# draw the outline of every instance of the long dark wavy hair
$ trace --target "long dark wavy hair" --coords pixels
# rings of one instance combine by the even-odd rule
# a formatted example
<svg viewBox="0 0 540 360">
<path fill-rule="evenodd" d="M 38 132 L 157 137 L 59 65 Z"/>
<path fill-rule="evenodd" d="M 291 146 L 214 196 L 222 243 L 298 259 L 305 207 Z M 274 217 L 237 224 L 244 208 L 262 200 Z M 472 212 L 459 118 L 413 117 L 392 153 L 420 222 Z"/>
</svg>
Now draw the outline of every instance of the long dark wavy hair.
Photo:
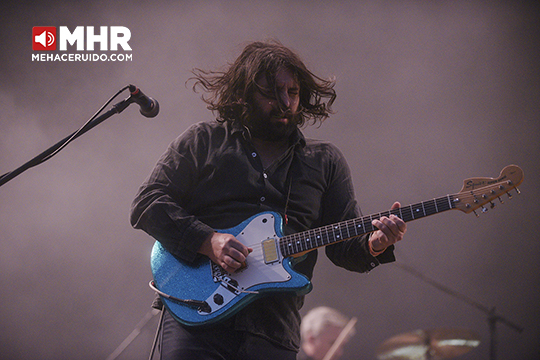
<svg viewBox="0 0 540 360">
<path fill-rule="evenodd" d="M 255 91 L 259 91 L 268 97 L 278 98 L 275 86 L 275 78 L 278 70 L 287 69 L 292 72 L 298 82 L 300 88 L 299 97 L 300 102 L 296 118 L 297 126 L 303 126 L 304 124 L 322 122 L 332 113 L 332 105 L 336 98 L 335 87 L 335 80 L 331 79 L 326 80 L 317 76 L 309 71 L 298 55 L 275 40 L 262 42 L 253 42 L 247 45 L 239 57 L 224 71 L 204 71 L 200 69 L 193 69 L 194 78 L 189 79 L 194 81 L 193 90 L 197 92 L 197 88 L 202 88 L 208 95 L 202 95 L 203 101 L 207 103 L 209 109 L 216 113 L 218 122 L 233 122 L 238 121 L 245 126 L 249 125 L 249 115 L 252 109 L 251 105 Z M 270 87 L 264 90 L 255 82 L 261 75 L 265 77 Z"/>
</svg>

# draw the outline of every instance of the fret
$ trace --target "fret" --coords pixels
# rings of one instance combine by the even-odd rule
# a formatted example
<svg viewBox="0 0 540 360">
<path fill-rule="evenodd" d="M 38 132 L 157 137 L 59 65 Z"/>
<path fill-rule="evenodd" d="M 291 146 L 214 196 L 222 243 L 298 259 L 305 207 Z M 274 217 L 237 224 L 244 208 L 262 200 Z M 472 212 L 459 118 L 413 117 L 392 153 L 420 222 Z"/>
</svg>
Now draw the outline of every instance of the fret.
<svg viewBox="0 0 540 360">
<path fill-rule="evenodd" d="M 448 196 L 444 197 L 443 197 L 435 199 L 435 201 L 437 208 L 437 212 L 441 212 L 452 209 L 450 208 L 452 207 L 447 207 L 451 204 L 447 201 Z"/>
<path fill-rule="evenodd" d="M 284 247 L 283 252 L 284 256 L 288 256 L 294 254 L 294 251 L 292 249 L 292 242 L 291 244 L 290 240 L 288 240 L 283 243 Z"/>
<path fill-rule="evenodd" d="M 341 227 L 340 227 L 336 225 L 334 226 L 333 235 L 333 241 L 331 242 L 334 242 L 342 239 Z M 338 233 L 339 230 L 339 235 Z"/>
<path fill-rule="evenodd" d="M 307 237 L 305 239 L 305 246 L 307 250 L 309 250 L 313 249 L 312 238 L 312 231 L 307 231 Z"/>
<path fill-rule="evenodd" d="M 409 205 L 408 208 L 410 216 L 410 219 L 408 220 L 414 220 L 415 218 L 415 213 L 413 207 L 413 205 Z"/>
<path fill-rule="evenodd" d="M 318 247 L 317 240 L 317 233 L 314 229 L 312 232 L 312 234 L 310 240 L 310 244 L 312 249 Z"/>
<path fill-rule="evenodd" d="M 302 249 L 300 249 L 298 240 L 298 234 L 294 234 L 294 238 L 293 242 L 294 246 L 294 249 L 297 253 L 302 252 Z"/>
<path fill-rule="evenodd" d="M 319 233 L 316 237 L 316 242 L 318 246 L 322 246 L 323 242 L 322 244 L 322 231 L 323 230 L 319 229 Z"/>
<path fill-rule="evenodd" d="M 286 236 L 285 239 L 286 241 L 284 242 L 285 252 L 286 253 L 289 255 L 294 254 L 294 250 L 293 249 L 291 240 L 291 236 Z"/>
<path fill-rule="evenodd" d="M 446 201 L 448 197 L 442 197 L 438 199 L 437 200 L 438 208 L 440 209 L 439 212 L 445 211 L 451 209 L 451 206 L 449 209 L 448 205 L 450 205 L 450 203 Z"/>
<path fill-rule="evenodd" d="M 288 236 L 288 242 L 287 247 L 288 245 L 288 250 L 289 250 L 291 254 L 297 253 L 294 241 L 295 234 L 293 234 Z"/>
<path fill-rule="evenodd" d="M 412 207 L 411 208 L 413 219 L 417 219 L 422 217 L 422 208 L 421 204 L 414 204 L 410 206 Z"/>
<path fill-rule="evenodd" d="M 300 252 L 302 252 L 306 250 L 305 245 L 305 237 L 300 235 L 297 238 L 297 243 L 300 250 Z"/>
<path fill-rule="evenodd" d="M 297 238 L 298 238 L 298 234 L 294 234 L 293 237 L 293 245 L 296 253 L 298 253 L 302 251 L 299 248 Z"/>
<path fill-rule="evenodd" d="M 364 225 L 366 232 L 371 232 L 375 230 L 375 229 L 372 224 L 372 220 L 373 220 L 372 216 L 369 216 L 369 221 L 367 217 L 365 219 L 364 224 Z M 365 221 L 368 221 L 367 224 Z"/>
<path fill-rule="evenodd" d="M 414 219 L 412 212 L 412 207 L 410 206 L 405 207 L 401 208 L 402 218 L 401 216 L 402 220 L 407 221 L 415 220 Z"/>
<path fill-rule="evenodd" d="M 349 230 L 348 221 L 345 222 L 347 233 L 347 238 L 351 238 L 351 235 Z"/>
<path fill-rule="evenodd" d="M 351 235 L 351 221 L 346 221 L 344 224 L 347 235 L 346 238 L 350 238 L 354 236 L 355 235 Z M 354 230 L 354 225 L 353 228 Z"/>
<path fill-rule="evenodd" d="M 343 224 L 344 227 L 346 227 L 342 230 L 347 230 L 347 236 L 345 238 L 347 239 L 351 238 L 351 231 L 349 229 L 349 221 L 345 221 Z"/>
<path fill-rule="evenodd" d="M 433 214 L 437 212 L 436 210 L 436 206 L 434 200 L 430 200 L 423 202 L 424 214 L 424 216 L 432 215 Z"/>
<path fill-rule="evenodd" d="M 359 228 L 361 229 L 361 233 L 367 233 L 368 231 L 364 222 L 364 218 L 360 219 L 360 223 Z"/>
<path fill-rule="evenodd" d="M 353 219 L 351 223 L 351 227 L 352 233 L 353 231 L 352 237 L 355 237 L 360 235 L 363 233 L 361 232 L 362 228 L 360 227 L 358 227 L 358 219 Z"/>
<path fill-rule="evenodd" d="M 435 209 L 434 213 L 438 213 L 442 211 L 443 211 L 441 207 L 440 198 L 435 198 L 429 201 L 433 202 Z"/>
<path fill-rule="evenodd" d="M 302 238 L 302 242 L 304 250 L 311 250 L 310 243 L 309 245 L 310 239 L 310 232 L 308 231 L 306 232 L 305 232 L 303 237 Z"/>
<path fill-rule="evenodd" d="M 317 242 L 319 246 L 323 246 L 325 245 L 324 236 L 325 232 L 325 228 L 324 227 L 320 227 L 322 228 L 319 228 L 319 234 L 317 238 L 318 239 Z"/>
<path fill-rule="evenodd" d="M 328 226 L 326 226 L 325 229 L 326 235 L 326 239 L 327 239 L 325 242 L 323 238 L 323 243 L 326 245 L 328 245 L 330 242 L 329 243 L 330 237 L 328 230 Z"/>
<path fill-rule="evenodd" d="M 307 231 L 305 232 L 304 232 L 302 237 L 301 238 L 301 247 L 303 250 L 304 251 L 311 250 L 311 248 L 309 246 L 309 232 Z"/>
<path fill-rule="evenodd" d="M 289 254 L 293 254 L 295 253 L 293 245 L 293 237 L 294 236 L 291 235 L 287 236 L 286 249 L 286 250 Z"/>
<path fill-rule="evenodd" d="M 296 243 L 298 251 L 298 252 L 302 252 L 306 249 L 303 249 L 302 244 L 302 240 L 299 234 L 296 238 Z"/>
<path fill-rule="evenodd" d="M 294 241 L 294 239 L 290 239 L 290 244 L 289 248 L 291 252 L 292 253 L 296 253 L 298 252 L 295 247 L 294 244 L 295 246 Z"/>
<path fill-rule="evenodd" d="M 449 195 L 447 195 L 448 202 L 449 208 L 449 209 L 453 209 L 454 208 L 453 201 L 453 196 Z"/>
<path fill-rule="evenodd" d="M 364 227 L 362 219 L 355 219 L 355 224 L 356 222 L 355 229 L 356 235 L 358 235 L 366 233 L 365 227 Z"/>
<path fill-rule="evenodd" d="M 353 224 L 352 224 L 355 235 L 356 236 L 358 236 L 359 235 L 358 230 L 362 228 L 360 227 L 358 227 L 357 220 L 358 219 L 353 219 Z"/>
</svg>

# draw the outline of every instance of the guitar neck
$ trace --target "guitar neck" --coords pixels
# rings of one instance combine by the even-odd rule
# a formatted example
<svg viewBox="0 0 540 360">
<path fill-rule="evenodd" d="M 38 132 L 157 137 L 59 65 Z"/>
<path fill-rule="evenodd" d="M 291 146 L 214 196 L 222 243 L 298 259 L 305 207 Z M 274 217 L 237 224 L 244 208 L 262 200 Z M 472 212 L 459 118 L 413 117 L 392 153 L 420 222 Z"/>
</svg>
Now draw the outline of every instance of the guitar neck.
<svg viewBox="0 0 540 360">
<path fill-rule="evenodd" d="M 383 212 L 361 217 L 314 229 L 282 237 L 279 241 L 279 245 L 283 256 L 286 257 L 298 255 L 314 249 L 342 241 L 376 231 L 378 229 L 371 224 L 373 220 L 386 216 L 395 215 L 407 222 L 429 216 L 455 208 L 454 195 L 446 195 L 446 196 L 398 208 Z"/>
</svg>

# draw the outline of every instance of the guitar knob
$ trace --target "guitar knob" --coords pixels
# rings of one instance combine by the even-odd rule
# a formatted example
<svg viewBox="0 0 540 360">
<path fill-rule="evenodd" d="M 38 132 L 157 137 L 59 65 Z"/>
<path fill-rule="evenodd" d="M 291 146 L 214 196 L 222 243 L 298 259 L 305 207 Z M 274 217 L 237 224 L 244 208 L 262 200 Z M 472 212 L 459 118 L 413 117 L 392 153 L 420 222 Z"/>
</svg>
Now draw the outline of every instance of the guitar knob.
<svg viewBox="0 0 540 360">
<path fill-rule="evenodd" d="M 224 299 L 222 295 L 220 294 L 215 294 L 213 298 L 214 303 L 218 305 L 222 305 L 224 303 Z"/>
</svg>

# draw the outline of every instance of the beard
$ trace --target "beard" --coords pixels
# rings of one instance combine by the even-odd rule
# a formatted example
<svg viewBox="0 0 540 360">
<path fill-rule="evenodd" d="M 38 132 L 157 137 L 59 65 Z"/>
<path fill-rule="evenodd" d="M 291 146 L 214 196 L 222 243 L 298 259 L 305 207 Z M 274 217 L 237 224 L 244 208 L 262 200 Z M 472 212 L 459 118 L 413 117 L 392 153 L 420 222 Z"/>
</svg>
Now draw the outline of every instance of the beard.
<svg viewBox="0 0 540 360">
<path fill-rule="evenodd" d="M 259 107 L 259 105 L 255 102 L 252 110 L 249 115 L 248 122 L 248 126 L 253 137 L 262 140 L 274 142 L 282 141 L 288 138 L 298 126 L 300 117 L 300 114 L 295 114 L 290 111 L 283 112 L 278 109 L 274 109 L 268 113 Z M 288 119 L 285 123 L 282 119 Z"/>
</svg>

